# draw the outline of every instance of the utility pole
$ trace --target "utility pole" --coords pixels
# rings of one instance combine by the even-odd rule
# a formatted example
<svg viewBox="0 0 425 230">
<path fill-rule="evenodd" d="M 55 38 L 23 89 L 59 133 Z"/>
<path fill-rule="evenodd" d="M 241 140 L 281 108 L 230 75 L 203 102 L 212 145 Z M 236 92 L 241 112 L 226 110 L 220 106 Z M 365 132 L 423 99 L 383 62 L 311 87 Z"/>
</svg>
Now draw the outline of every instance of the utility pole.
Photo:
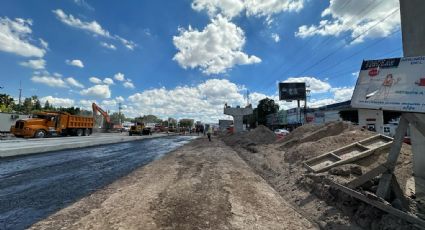
<svg viewBox="0 0 425 230">
<path fill-rule="evenodd" d="M 21 106 L 21 102 L 22 92 L 22 85 L 20 80 L 19 96 L 19 104 L 18 102 L 19 106 Z"/>
<path fill-rule="evenodd" d="M 118 104 L 119 114 L 118 112 L 119 116 L 119 124 L 121 125 L 122 124 L 121 117 L 122 104 L 120 101 Z"/>
</svg>

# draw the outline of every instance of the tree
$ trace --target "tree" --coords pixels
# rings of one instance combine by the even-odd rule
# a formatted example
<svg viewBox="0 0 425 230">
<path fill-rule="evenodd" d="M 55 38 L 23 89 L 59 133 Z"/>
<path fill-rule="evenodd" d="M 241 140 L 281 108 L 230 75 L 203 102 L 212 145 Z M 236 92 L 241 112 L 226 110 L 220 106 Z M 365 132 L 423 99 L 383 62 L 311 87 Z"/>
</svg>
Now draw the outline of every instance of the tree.
<svg viewBox="0 0 425 230">
<path fill-rule="evenodd" d="M 48 100 L 47 99 L 44 105 L 44 110 L 52 110 L 52 108 Z"/>
<path fill-rule="evenodd" d="M 42 109 L 40 101 L 37 99 L 36 99 L 34 103 L 34 108 L 32 109 L 37 110 L 41 110 Z"/>
<path fill-rule="evenodd" d="M 6 107 L 13 107 L 14 103 L 14 99 L 9 95 L 5 94 L 0 94 L 0 105 L 4 105 Z"/>
<path fill-rule="evenodd" d="M 122 114 L 120 114 L 116 112 L 114 112 L 114 113 L 110 115 L 111 121 L 114 124 L 119 124 L 125 121 L 125 115 L 121 113 Z"/>
<path fill-rule="evenodd" d="M 180 122 L 180 127 L 191 128 L 192 128 L 194 124 L 194 120 L 192 119 L 180 119 L 179 124 Z"/>
<path fill-rule="evenodd" d="M 14 100 L 10 95 L 4 94 L 0 94 L 0 112 L 12 112 L 12 111 L 14 108 L 15 107 Z"/>
<path fill-rule="evenodd" d="M 257 114 L 258 124 L 265 125 L 266 125 L 266 117 L 267 115 L 275 113 L 279 111 L 279 105 L 275 104 L 274 100 L 267 98 L 260 100 L 258 105 L 257 108 Z"/>
<path fill-rule="evenodd" d="M 173 118 L 169 117 L 171 118 L 168 118 L 168 127 L 176 127 L 177 125 L 177 120 Z"/>
<path fill-rule="evenodd" d="M 29 113 L 32 111 L 33 107 L 33 105 L 32 98 L 25 98 L 23 104 L 23 111 L 28 114 Z"/>
</svg>

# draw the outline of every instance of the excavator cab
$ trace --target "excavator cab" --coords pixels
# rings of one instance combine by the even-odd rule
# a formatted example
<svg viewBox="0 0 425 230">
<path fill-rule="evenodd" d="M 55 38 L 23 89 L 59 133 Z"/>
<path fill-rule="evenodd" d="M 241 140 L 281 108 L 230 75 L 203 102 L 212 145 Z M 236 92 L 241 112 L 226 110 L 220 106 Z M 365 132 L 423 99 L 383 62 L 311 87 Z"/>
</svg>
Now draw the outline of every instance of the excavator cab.
<svg viewBox="0 0 425 230">
<path fill-rule="evenodd" d="M 145 127 L 144 123 L 140 122 L 136 122 L 135 125 L 131 126 L 130 131 L 129 129 L 129 134 L 130 136 L 137 135 L 150 135 L 151 133 L 151 129 L 147 127 Z"/>
</svg>

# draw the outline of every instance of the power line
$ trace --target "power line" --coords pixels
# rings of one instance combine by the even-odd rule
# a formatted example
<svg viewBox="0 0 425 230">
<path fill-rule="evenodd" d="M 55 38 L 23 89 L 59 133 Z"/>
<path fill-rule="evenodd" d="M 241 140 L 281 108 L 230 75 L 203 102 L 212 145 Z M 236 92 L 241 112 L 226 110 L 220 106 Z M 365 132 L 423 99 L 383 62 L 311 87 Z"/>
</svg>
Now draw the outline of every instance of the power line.
<svg viewBox="0 0 425 230">
<path fill-rule="evenodd" d="M 298 60 L 296 62 L 300 61 L 300 56 L 301 58 L 303 57 L 299 55 L 301 55 L 303 50 L 307 47 L 309 47 L 310 41 L 311 43 L 314 37 L 312 36 L 302 45 L 301 49 L 299 44 L 295 50 L 297 50 L 297 53 L 295 57 L 294 56 L 294 60 Z M 275 68 L 271 71 L 270 70 L 269 74 L 276 72 L 280 72 L 283 67 L 284 67 L 282 62 Z M 338 9 L 338 10 L 342 10 L 353 0 L 348 0 L 342 4 Z M 297 65 L 293 65 L 283 71 L 285 73 Z"/>
<path fill-rule="evenodd" d="M 344 60 L 338 63 L 340 65 L 345 62 L 358 55 L 359 54 L 381 42 L 393 36 L 393 35 L 398 33 L 402 31 L 400 30 L 396 30 L 387 36 L 382 38 L 367 46 L 348 56 L 342 59 Z M 336 66 L 331 66 L 327 68 L 316 74 L 319 75 L 330 70 Z"/>
<path fill-rule="evenodd" d="M 359 38 L 374 28 L 387 19 L 394 14 L 400 9 L 398 7 L 397 9 L 393 11 L 388 15 L 376 23 L 360 34 L 350 40 L 348 43 L 351 43 Z M 321 59 L 316 62 L 312 65 L 305 69 L 300 73 L 297 75 L 301 75 L 305 73 L 309 70 L 316 66 L 322 62 L 335 54 L 340 51 L 340 48 L 343 48 L 344 45 L 340 47 L 327 55 Z"/>
<path fill-rule="evenodd" d="M 384 1 L 385 0 L 383 0 L 376 2 L 372 2 L 367 5 L 358 12 L 363 12 L 361 17 L 360 15 L 360 18 L 365 16 L 371 11 L 380 5 L 380 3 Z M 362 33 L 358 36 L 357 36 L 353 39 L 351 39 L 349 43 L 353 42 L 354 41 L 364 34 L 368 32 L 368 31 L 384 21 L 390 16 L 393 14 L 389 15 L 383 19 L 382 19 L 376 24 L 371 27 L 367 30 Z M 349 25 L 351 24 L 350 28 L 346 31 L 355 29 L 351 27 L 356 24 L 354 24 L 355 20 L 354 20 L 357 15 L 358 14 L 354 14 L 346 24 Z M 327 44 L 330 39 L 334 38 L 335 40 L 340 38 L 332 37 L 329 37 L 323 41 L 319 43 L 320 44 L 311 50 L 315 50 L 318 47 L 323 43 Z M 296 61 L 291 67 L 287 68 L 284 72 L 288 72 L 298 65 L 299 61 Z M 277 79 L 272 78 L 275 79 L 265 88 L 269 88 Z M 351 0 L 349 0 L 342 8 L 346 7 Z M 346 39 L 351 35 L 347 35 L 341 39 Z M 321 61 L 319 59 L 319 62 L 325 61 L 328 57 L 326 57 Z M 400 9 L 398 8 L 392 13 L 394 13 Z M 375 3 L 374 7 L 370 7 L 370 6 Z M 334 52 L 334 53 L 338 52 L 340 48 Z M 314 55 L 309 58 L 310 61 Z M 334 54 L 330 54 L 329 57 L 332 56 Z M 303 48 L 306 47 L 305 45 Z M 305 60 L 302 61 L 305 62 Z"/>
</svg>

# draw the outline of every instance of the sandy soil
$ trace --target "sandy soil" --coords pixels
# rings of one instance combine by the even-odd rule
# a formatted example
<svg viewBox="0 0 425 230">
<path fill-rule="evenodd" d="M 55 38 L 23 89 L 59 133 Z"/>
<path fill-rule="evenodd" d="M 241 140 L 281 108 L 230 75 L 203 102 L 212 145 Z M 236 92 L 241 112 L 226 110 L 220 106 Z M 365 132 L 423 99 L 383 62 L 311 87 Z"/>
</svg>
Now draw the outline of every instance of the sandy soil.
<svg viewBox="0 0 425 230">
<path fill-rule="evenodd" d="M 339 148 L 351 143 L 362 140 L 375 134 L 344 123 L 333 123 L 320 126 L 314 125 L 307 125 L 294 131 L 288 136 L 271 144 L 267 143 L 263 144 L 255 138 L 247 142 L 246 135 L 229 137 L 225 136 L 223 140 L 227 143 L 260 175 L 288 202 L 313 221 L 319 224 L 322 229 L 415 229 L 406 223 L 348 196 L 341 198 L 340 193 L 333 193 L 330 188 L 325 182 L 325 177 L 343 184 L 376 167 L 386 161 L 388 150 L 376 153 L 368 157 L 352 163 L 336 167 L 328 172 L 318 174 L 310 173 L 303 166 L 302 161 Z M 410 146 L 403 145 L 395 173 L 400 186 L 405 190 L 406 184 L 412 173 L 412 155 Z M 261 127 L 260 130 L 251 131 L 251 137 L 256 133 L 266 133 Z M 245 141 L 237 141 L 242 137 Z M 405 191 L 407 195 L 410 191 Z"/>
<path fill-rule="evenodd" d="M 215 138 L 212 143 L 201 138 L 171 153 L 165 157 L 133 172 L 125 177 L 60 211 L 32 226 L 32 229 L 317 229 L 316 225 L 304 217 L 288 203 L 241 159 L 236 152 Z"/>
</svg>

